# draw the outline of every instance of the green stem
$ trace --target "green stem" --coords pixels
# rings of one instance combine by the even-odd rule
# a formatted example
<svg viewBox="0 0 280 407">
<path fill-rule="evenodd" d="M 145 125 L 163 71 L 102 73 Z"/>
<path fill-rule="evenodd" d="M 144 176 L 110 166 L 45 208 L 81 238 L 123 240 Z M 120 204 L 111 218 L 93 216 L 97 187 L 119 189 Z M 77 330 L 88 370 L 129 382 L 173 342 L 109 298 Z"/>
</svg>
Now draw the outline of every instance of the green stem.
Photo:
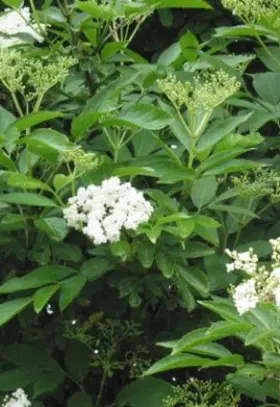
<svg viewBox="0 0 280 407">
<path fill-rule="evenodd" d="M 241 218 L 240 222 L 240 226 L 236 234 L 236 236 L 234 242 L 234 248 L 236 248 L 237 244 L 238 244 L 241 232 L 243 228 L 244 214 Z M 250 198 L 249 201 L 247 208 L 247 210 L 250 210 L 251 205 L 253 201 L 253 198 Z"/>
<path fill-rule="evenodd" d="M 40 96 L 39 94 L 33 109 L 33 113 L 39 112 L 38 111 L 39 109 L 43 99 L 44 95 L 45 94 L 41 94 Z"/>
<path fill-rule="evenodd" d="M 173 151 L 173 150 L 168 147 L 157 135 L 152 132 L 150 133 L 152 136 L 152 137 L 157 140 L 157 141 L 167 153 L 170 157 L 178 166 L 182 167 L 182 164 L 179 158 Z"/>
<path fill-rule="evenodd" d="M 10 92 L 10 93 L 12 97 L 14 104 L 18 113 L 19 113 L 20 117 L 23 117 L 24 115 L 24 114 L 22 110 L 17 97 L 15 93 L 11 91 Z"/>
<path fill-rule="evenodd" d="M 107 376 L 106 371 L 107 370 L 103 369 L 103 373 L 102 376 L 99 390 L 96 403 L 96 407 L 99 407 L 100 405 L 100 403 L 102 399 L 104 388 L 106 381 Z"/>
<path fill-rule="evenodd" d="M 30 6 L 32 10 L 34 15 L 34 20 L 35 18 L 36 22 L 39 32 L 43 38 L 45 35 L 45 33 L 43 29 L 42 28 L 38 14 L 33 0 L 29 0 Z"/>
<path fill-rule="evenodd" d="M 268 55 L 269 56 L 270 56 L 275 63 L 280 67 L 280 62 L 273 54 L 269 49 L 261 38 L 254 26 L 254 32 L 257 39 L 259 43 L 263 48 Z"/>
</svg>

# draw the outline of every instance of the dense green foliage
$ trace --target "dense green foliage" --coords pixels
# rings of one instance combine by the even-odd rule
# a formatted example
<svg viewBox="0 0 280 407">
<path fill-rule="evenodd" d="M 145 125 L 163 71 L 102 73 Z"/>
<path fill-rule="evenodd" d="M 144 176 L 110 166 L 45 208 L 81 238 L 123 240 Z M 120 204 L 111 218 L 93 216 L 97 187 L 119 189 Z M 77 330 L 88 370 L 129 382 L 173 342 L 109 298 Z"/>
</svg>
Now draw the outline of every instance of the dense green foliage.
<svg viewBox="0 0 280 407">
<path fill-rule="evenodd" d="M 34 407 L 127 407 L 236 407 L 240 406 L 279 407 L 280 333 L 280 315 L 276 291 L 269 292 L 263 288 L 269 281 L 275 291 L 279 280 L 269 280 L 270 272 L 280 268 L 277 249 L 268 241 L 279 237 L 280 167 L 279 153 L 280 93 L 280 7 L 277 0 L 223 0 L 221 4 L 199 0 L 98 0 L 29 2 L 32 18 L 18 0 L 3 0 L 3 6 L 13 9 L 0 16 L 0 257 L 1 267 L 0 296 L 0 394 L 3 398 L 18 389 L 23 389 Z M 244 313 L 238 312 L 237 285 L 242 280 L 239 273 L 229 273 L 229 255 L 238 260 L 238 252 L 257 253 L 259 260 L 256 306 Z M 108 181 L 116 178 L 121 180 L 123 192 L 130 182 L 142 195 L 133 190 L 126 209 L 131 212 L 130 223 L 123 222 L 120 235 L 102 223 L 104 204 L 107 218 L 124 196 L 114 199 L 110 190 L 104 199 L 112 199 L 112 205 L 101 201 Z M 94 190 L 102 204 L 90 194 L 78 205 L 75 197 Z M 21 29 L 9 26 L 9 14 L 20 20 Z M 136 216 L 140 206 L 145 214 L 141 222 Z M 113 223 L 116 228 L 122 214 L 121 209 Z M 91 222 L 90 217 L 99 211 L 102 215 Z"/>
</svg>

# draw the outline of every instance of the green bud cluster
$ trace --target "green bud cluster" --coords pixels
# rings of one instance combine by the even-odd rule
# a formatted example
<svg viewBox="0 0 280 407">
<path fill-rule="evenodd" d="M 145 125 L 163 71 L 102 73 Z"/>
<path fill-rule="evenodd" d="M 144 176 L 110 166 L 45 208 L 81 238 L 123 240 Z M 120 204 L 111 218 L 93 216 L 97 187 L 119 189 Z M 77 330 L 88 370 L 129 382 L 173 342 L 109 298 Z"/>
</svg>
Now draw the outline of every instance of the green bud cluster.
<svg viewBox="0 0 280 407">
<path fill-rule="evenodd" d="M 280 189 L 279 191 L 280 176 L 274 171 L 267 169 L 258 169 L 251 172 L 248 172 L 239 176 L 235 176 L 231 177 L 231 181 L 232 181 L 240 196 L 248 198 L 255 197 L 259 197 L 269 195 L 273 201 L 280 200 Z"/>
<path fill-rule="evenodd" d="M 222 70 L 219 70 L 215 72 L 209 72 L 195 76 L 193 82 L 187 82 L 184 84 L 178 80 L 173 76 L 163 80 L 159 80 L 158 83 L 159 87 L 166 95 L 176 108 L 180 108 L 184 103 L 191 112 L 200 112 L 198 111 L 210 112 L 221 104 L 232 95 L 240 89 L 241 84 L 235 77 Z"/>
<path fill-rule="evenodd" d="M 63 155 L 63 159 L 67 162 L 73 162 L 75 166 L 76 171 L 79 173 L 87 171 L 94 168 L 98 165 L 98 159 L 95 153 L 85 152 L 82 148 L 78 148 L 78 149 L 65 152 Z"/>
<path fill-rule="evenodd" d="M 24 96 L 26 100 L 31 100 L 37 97 L 42 98 L 48 90 L 57 84 L 63 82 L 67 76 L 70 68 L 78 62 L 73 57 L 69 56 L 64 56 L 58 55 L 53 60 L 45 62 L 35 58 L 27 59 L 20 51 L 10 48 L 0 48 L 0 80 L 9 91 L 13 93 L 19 92 Z"/>
<path fill-rule="evenodd" d="M 237 407 L 240 400 L 240 396 L 236 394 L 230 385 L 221 384 L 215 383 L 211 380 L 203 381 L 196 379 L 190 379 L 184 386 L 174 386 L 173 395 L 167 397 L 164 401 L 164 407 L 174 407 L 179 405 L 183 407 Z"/>
<path fill-rule="evenodd" d="M 66 78 L 71 67 L 77 62 L 73 57 L 59 56 L 52 62 L 44 63 L 40 60 L 33 60 L 29 61 L 26 67 L 26 73 L 28 77 L 27 83 L 34 89 L 33 93 L 29 94 L 29 98 L 33 99 L 32 98 L 38 95 L 43 95 L 50 89 L 58 83 L 62 83 Z"/>
<path fill-rule="evenodd" d="M 22 54 L 14 49 L 6 48 L 0 48 L 0 80 L 9 91 L 13 93 L 18 91 L 23 94 L 25 87 L 23 83 L 23 79 L 26 73 L 25 66 L 26 68 L 26 60 L 22 58 Z"/>
<path fill-rule="evenodd" d="M 234 14 L 245 20 L 249 23 L 257 23 L 260 19 L 265 18 L 272 19 L 280 10 L 280 5 L 279 0 L 253 0 L 255 1 L 249 0 L 222 0 L 222 4 L 223 4 L 225 8 L 231 9 Z"/>
</svg>

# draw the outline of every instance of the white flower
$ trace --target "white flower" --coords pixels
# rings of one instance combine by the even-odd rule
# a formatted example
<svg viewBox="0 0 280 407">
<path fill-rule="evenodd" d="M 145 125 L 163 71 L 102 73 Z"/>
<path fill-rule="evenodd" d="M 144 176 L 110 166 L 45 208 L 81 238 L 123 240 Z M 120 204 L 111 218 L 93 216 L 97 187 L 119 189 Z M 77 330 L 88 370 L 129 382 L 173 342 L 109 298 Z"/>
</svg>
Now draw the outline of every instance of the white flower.
<svg viewBox="0 0 280 407">
<path fill-rule="evenodd" d="M 259 300 L 256 290 L 255 286 L 256 282 L 255 279 L 250 279 L 240 284 L 236 287 L 234 291 L 233 298 L 235 305 L 239 314 L 242 315 L 255 307 Z"/>
<path fill-rule="evenodd" d="M 2 407 L 29 407 L 31 406 L 31 402 L 28 400 L 27 396 L 24 391 L 24 390 L 19 388 L 14 392 L 13 392 L 11 396 L 7 396 L 4 398 L 4 402 L 2 405 Z"/>
<path fill-rule="evenodd" d="M 277 286 L 274 290 L 273 295 L 274 293 L 275 302 L 277 306 L 280 306 L 280 286 Z"/>
<path fill-rule="evenodd" d="M 5 13 L 0 17 L 0 47 L 8 47 L 24 43 L 31 39 L 42 43 L 44 39 L 38 31 L 38 27 L 36 27 L 36 23 L 32 21 L 29 7 L 21 7 L 19 10 L 5 9 Z M 45 25 L 41 25 L 41 28 L 45 29 Z"/>
<path fill-rule="evenodd" d="M 120 178 L 112 177 L 102 182 L 101 186 L 90 185 L 86 188 L 78 188 L 77 195 L 69 199 L 68 206 L 63 211 L 64 216 L 69 226 L 81 231 L 92 240 L 95 245 L 98 245 L 109 242 L 117 242 L 120 238 L 122 229 L 130 230 L 136 230 L 141 223 L 148 221 L 153 212 L 153 207 L 144 197 L 142 192 L 137 191 L 130 183 L 121 184 Z"/>
<path fill-rule="evenodd" d="M 231 251 L 228 249 L 225 250 L 225 253 L 235 261 L 231 263 L 226 265 L 227 271 L 230 272 L 236 270 L 240 270 L 244 271 L 249 275 L 253 275 L 256 273 L 258 264 L 258 256 L 253 253 L 253 249 L 251 247 L 247 252 L 243 252 L 239 253 L 236 251 Z"/>
<path fill-rule="evenodd" d="M 280 269 L 279 267 L 274 269 L 273 269 L 271 273 L 270 272 L 270 277 L 272 277 L 279 282 L 280 285 Z"/>
</svg>

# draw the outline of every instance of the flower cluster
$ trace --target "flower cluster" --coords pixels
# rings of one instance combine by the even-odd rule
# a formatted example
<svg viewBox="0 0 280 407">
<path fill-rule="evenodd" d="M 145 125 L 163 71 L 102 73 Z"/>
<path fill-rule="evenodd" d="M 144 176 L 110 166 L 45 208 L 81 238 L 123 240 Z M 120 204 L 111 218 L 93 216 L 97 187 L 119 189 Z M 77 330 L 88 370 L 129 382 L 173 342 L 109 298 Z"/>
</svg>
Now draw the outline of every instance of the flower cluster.
<svg viewBox="0 0 280 407">
<path fill-rule="evenodd" d="M 239 253 L 235 251 L 226 250 L 226 254 L 230 256 L 234 261 L 228 264 L 227 267 L 228 272 L 236 270 L 244 271 L 248 275 L 250 276 L 250 279 L 244 281 L 235 287 L 231 288 L 232 297 L 239 314 L 242 315 L 250 310 L 255 308 L 258 303 L 274 301 L 277 306 L 280 306 L 280 238 L 275 239 L 271 239 L 270 243 L 272 247 L 271 266 L 270 271 L 264 266 L 259 265 L 257 257 L 250 248 L 247 252 Z"/>
<path fill-rule="evenodd" d="M 26 100 L 31 100 L 38 97 L 41 101 L 47 91 L 58 83 L 63 82 L 66 78 L 71 67 L 78 62 L 72 56 L 57 55 L 49 61 L 43 63 L 41 60 L 33 58 L 26 59 L 20 51 L 10 48 L 0 48 L 0 80 L 7 89 L 12 93 L 20 92 Z"/>
<path fill-rule="evenodd" d="M 70 68 L 77 63 L 76 59 L 70 56 L 64 56 L 58 55 L 54 60 L 44 63 L 40 60 L 29 60 L 29 61 L 26 67 L 26 73 L 28 76 L 28 84 L 35 90 L 30 93 L 28 98 L 31 99 L 38 95 L 43 95 L 50 89 L 58 83 L 62 83 L 66 78 L 68 74 Z"/>
<path fill-rule="evenodd" d="M 129 183 L 121 184 L 120 179 L 116 177 L 112 177 L 102 182 L 101 186 L 90 185 L 86 188 L 82 187 L 78 189 L 77 195 L 69 199 L 69 206 L 64 209 L 64 216 L 69 226 L 81 231 L 92 240 L 95 245 L 98 245 L 109 242 L 115 242 L 120 240 L 121 229 L 132 230 L 136 230 L 140 224 L 148 221 L 153 212 L 153 208 L 149 202 L 145 200 L 142 192 L 138 191 Z"/>
<path fill-rule="evenodd" d="M 234 14 L 245 20 L 249 23 L 254 23 L 258 22 L 262 18 L 266 18 L 270 19 L 279 13 L 279 0 L 253 0 L 255 1 L 249 0 L 222 0 L 222 4 L 227 8 L 232 10 Z"/>
<path fill-rule="evenodd" d="M 239 195 L 243 197 L 258 197 L 262 196 L 269 195 L 272 202 L 277 202 L 280 198 L 279 187 L 280 183 L 280 179 L 279 174 L 272 170 L 268 169 L 260 168 L 243 174 L 239 176 L 234 176 L 230 178 L 235 187 Z"/>
<path fill-rule="evenodd" d="M 85 152 L 82 148 L 78 148 L 78 149 L 67 151 L 63 153 L 63 157 L 66 162 L 73 162 L 75 167 L 76 172 L 79 174 L 94 168 L 98 165 L 98 158 L 95 153 L 89 152 Z"/>
<path fill-rule="evenodd" d="M 14 392 L 13 392 L 11 396 L 5 396 L 4 400 L 2 404 L 2 407 L 29 407 L 31 406 L 31 402 L 29 401 L 27 396 L 24 391 L 24 390 L 19 388 Z"/>
<path fill-rule="evenodd" d="M 164 407 L 186 406 L 191 407 L 236 407 L 239 405 L 240 397 L 233 389 L 230 385 L 216 383 L 210 380 L 204 381 L 192 378 L 187 381 L 187 383 L 181 386 L 173 386 L 173 394 L 165 398 L 163 402 Z"/>
<path fill-rule="evenodd" d="M 174 76 L 169 77 L 163 80 L 159 80 L 158 83 L 159 87 L 166 95 L 174 105 L 179 109 L 184 103 L 190 111 L 194 112 L 202 110 L 206 112 L 210 112 L 217 107 L 232 95 L 240 89 L 240 82 L 233 76 L 222 70 L 219 70 L 215 72 L 207 72 L 207 73 L 195 76 L 193 82 L 187 82 L 184 84 L 176 79 Z"/>
<path fill-rule="evenodd" d="M 243 252 L 239 253 L 236 251 L 231 251 L 228 249 L 225 251 L 227 255 L 233 259 L 234 259 L 234 262 L 230 263 L 227 264 L 227 271 L 230 272 L 236 270 L 241 270 L 245 271 L 248 275 L 252 275 L 256 273 L 258 264 L 258 259 L 257 255 L 254 254 L 252 248 L 250 248 L 247 252 Z"/>
<path fill-rule="evenodd" d="M 39 42 L 43 42 L 45 40 L 41 34 L 40 30 L 45 29 L 45 26 L 40 25 L 40 29 L 33 20 L 32 22 L 30 10 L 28 7 L 23 7 L 17 10 L 6 9 L 4 14 L 0 18 L 0 47 L 4 47 L 4 48 L 20 44 L 25 43 L 29 40 L 34 40 Z"/>
</svg>

